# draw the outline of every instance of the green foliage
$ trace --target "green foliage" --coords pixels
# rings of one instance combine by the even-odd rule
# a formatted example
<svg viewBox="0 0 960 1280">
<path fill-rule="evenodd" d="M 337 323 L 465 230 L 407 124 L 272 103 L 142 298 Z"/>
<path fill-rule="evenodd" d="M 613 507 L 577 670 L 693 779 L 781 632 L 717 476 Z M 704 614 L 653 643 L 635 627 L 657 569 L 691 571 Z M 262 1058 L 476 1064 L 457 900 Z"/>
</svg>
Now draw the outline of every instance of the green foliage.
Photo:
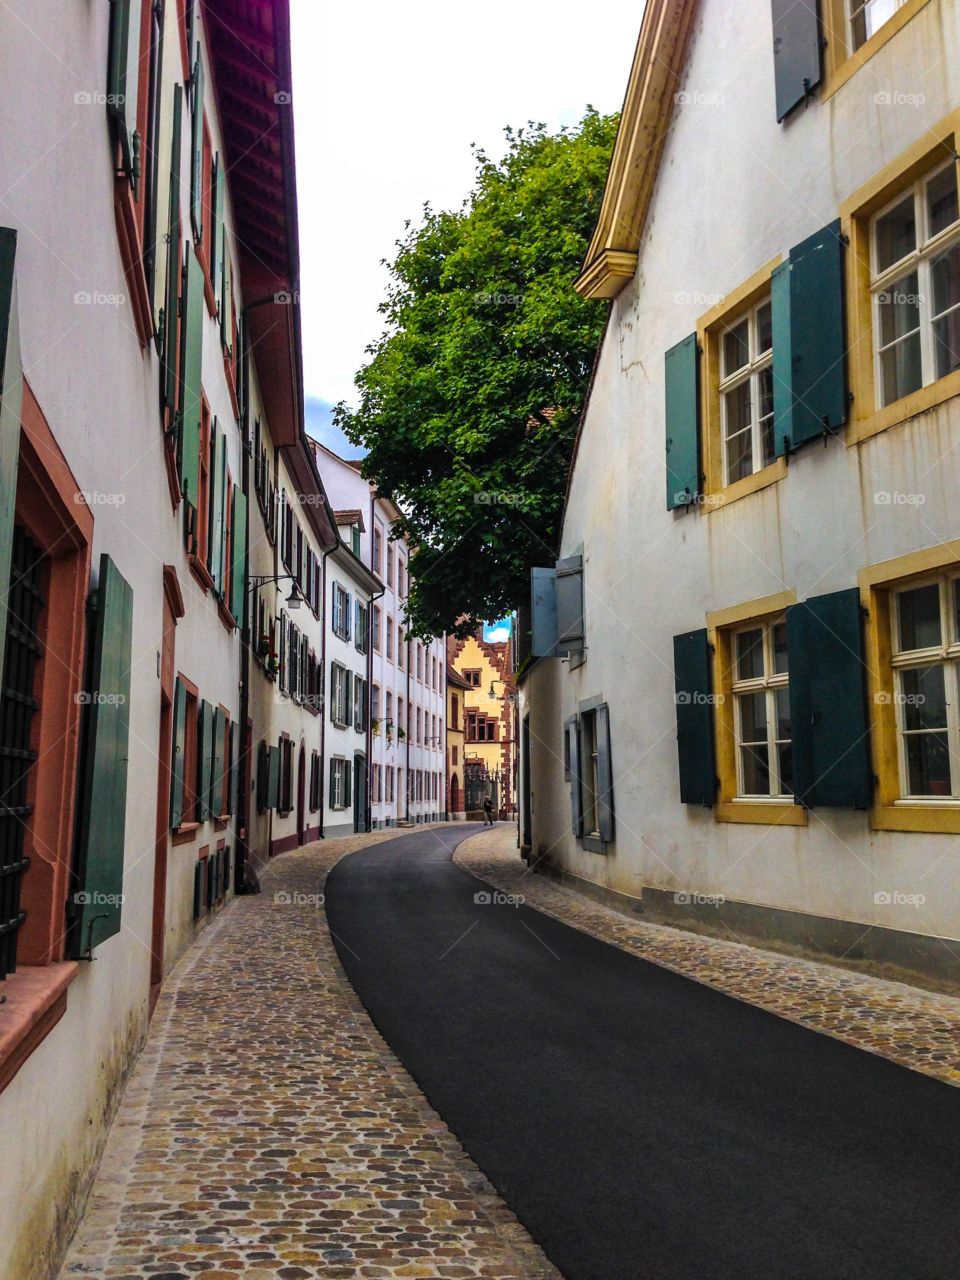
<svg viewBox="0 0 960 1280">
<path fill-rule="evenodd" d="M 380 307 L 388 326 L 356 380 L 361 402 L 355 413 L 340 404 L 335 417 L 349 438 L 367 451 L 364 472 L 404 513 L 396 531 L 412 539 L 409 623 L 414 634 L 467 633 L 482 620 L 503 617 L 527 596 L 529 568 L 554 558 L 571 449 L 607 305 L 582 298 L 572 289 L 597 218 L 617 121 L 588 108 L 578 127 L 551 135 L 542 124 L 507 132 L 507 152 L 498 164 L 476 149 L 476 187 L 459 212 L 435 212 L 427 205 L 421 226 L 407 228 L 393 264 L 387 298 Z"/>
</svg>

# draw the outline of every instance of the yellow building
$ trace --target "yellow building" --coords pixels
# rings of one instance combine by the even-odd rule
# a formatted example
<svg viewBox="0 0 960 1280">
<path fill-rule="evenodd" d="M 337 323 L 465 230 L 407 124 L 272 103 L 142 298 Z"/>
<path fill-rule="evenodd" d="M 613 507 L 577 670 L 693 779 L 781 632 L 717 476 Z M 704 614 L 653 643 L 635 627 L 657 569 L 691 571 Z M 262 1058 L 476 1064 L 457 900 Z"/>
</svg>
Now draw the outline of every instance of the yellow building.
<svg viewBox="0 0 960 1280">
<path fill-rule="evenodd" d="M 512 641 L 492 642 L 484 639 L 481 630 L 467 639 L 448 639 L 448 671 L 454 671 L 464 680 L 464 757 L 462 773 L 466 818 L 479 816 L 485 797 L 490 796 L 499 817 L 503 818 L 515 812 L 515 716 L 516 688 L 513 681 Z"/>
<path fill-rule="evenodd" d="M 447 661 L 446 715 L 447 813 L 450 820 L 465 820 L 464 760 L 465 746 L 465 713 L 466 695 L 470 688 L 466 681 Z"/>
</svg>

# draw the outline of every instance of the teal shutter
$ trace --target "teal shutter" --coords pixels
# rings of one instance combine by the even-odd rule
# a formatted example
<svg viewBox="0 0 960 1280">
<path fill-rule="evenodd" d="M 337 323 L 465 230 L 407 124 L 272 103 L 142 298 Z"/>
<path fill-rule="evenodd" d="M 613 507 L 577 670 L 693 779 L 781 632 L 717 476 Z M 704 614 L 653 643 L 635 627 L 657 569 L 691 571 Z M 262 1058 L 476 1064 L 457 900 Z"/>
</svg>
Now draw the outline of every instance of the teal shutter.
<svg viewBox="0 0 960 1280">
<path fill-rule="evenodd" d="M 847 418 L 847 378 L 844 328 L 843 249 L 839 219 L 791 249 L 788 260 L 775 269 L 771 281 L 772 299 L 774 410 L 774 435 L 777 456 L 784 456 L 807 441 L 839 428 Z"/>
<path fill-rule="evenodd" d="M 224 770 L 226 766 L 226 717 L 218 705 L 213 712 L 213 733 L 211 783 L 209 799 L 210 814 L 214 818 L 218 818 L 223 810 L 224 796 Z"/>
<path fill-rule="evenodd" d="M 197 788 L 198 804 L 197 820 L 202 823 L 210 817 L 210 798 L 212 778 L 214 731 L 213 707 L 204 699 L 198 710 Z"/>
<path fill-rule="evenodd" d="M 681 803 L 712 806 L 715 800 L 717 781 L 716 775 L 711 662 L 711 651 L 706 630 L 701 629 L 674 637 L 675 692 L 680 789 Z"/>
<path fill-rule="evenodd" d="M 222 304 L 222 288 L 221 265 L 223 257 L 222 243 L 223 233 L 225 178 L 225 163 L 218 153 L 213 162 L 212 175 L 214 223 L 212 233 L 210 249 L 210 271 L 218 307 Z"/>
<path fill-rule="evenodd" d="M 183 823 L 184 780 L 184 766 L 186 751 L 186 689 L 179 677 L 175 683 L 171 767 L 170 827 L 175 829 Z"/>
<path fill-rule="evenodd" d="M 170 189 L 168 213 L 168 235 L 166 287 L 164 313 L 163 364 L 163 385 L 164 403 L 174 412 L 177 406 L 178 375 L 179 371 L 178 321 L 180 311 L 180 275 L 182 268 L 180 254 L 181 232 L 181 147 L 183 90 L 178 83 L 174 88 L 173 115 L 173 131 L 170 164 Z"/>
<path fill-rule="evenodd" d="M 191 164 L 191 219 L 194 239 L 197 244 L 202 243 L 203 233 L 203 129 L 204 120 L 203 99 L 203 88 L 204 78 L 202 60 L 197 48 L 193 75 L 191 83 L 192 101 Z"/>
<path fill-rule="evenodd" d="M 17 231 L 0 226 L 0 585 L 0 673 L 4 670 L 7 604 L 7 588 L 10 578 L 21 425 L 22 381 L 15 275 Z"/>
<path fill-rule="evenodd" d="M 342 765 L 343 779 L 343 808 L 349 808 L 352 802 L 352 767 L 350 761 L 344 761 Z"/>
<path fill-rule="evenodd" d="M 223 597 L 225 562 L 227 461 L 226 454 L 226 438 L 215 417 L 212 428 L 209 527 L 208 542 L 208 567 L 213 583 L 214 594 Z"/>
<path fill-rule="evenodd" d="M 598 816 L 599 835 L 603 841 L 612 841 L 615 833 L 613 780 L 610 735 L 609 710 L 607 704 L 602 704 L 595 709 L 595 727 L 597 754 Z"/>
<path fill-rule="evenodd" d="M 270 746 L 268 750 L 269 756 L 269 779 L 267 800 L 268 808 L 275 809 L 279 807 L 280 795 L 280 752 L 278 747 Z"/>
<path fill-rule="evenodd" d="M 668 510 L 685 507 L 695 501 L 701 486 L 699 425 L 698 346 L 695 332 L 667 351 L 665 355 L 666 491 L 666 505 Z"/>
<path fill-rule="evenodd" d="M 584 826 L 583 819 L 582 790 L 580 756 L 581 739 L 579 718 L 573 716 L 567 723 L 569 769 L 571 789 L 571 808 L 572 828 L 575 835 L 579 837 L 583 835 Z"/>
<path fill-rule="evenodd" d="M 268 808 L 269 784 L 269 755 L 267 744 L 261 740 L 258 749 L 256 802 L 258 811 L 263 812 Z"/>
<path fill-rule="evenodd" d="M 335 783 L 336 771 L 339 762 L 335 760 L 331 759 L 330 763 L 329 778 L 329 807 L 333 809 L 335 802 Z"/>
<path fill-rule="evenodd" d="M 197 47 L 199 36 L 199 24 L 197 20 L 197 11 L 200 0 L 185 0 L 185 20 L 187 37 L 188 65 L 191 65 L 197 53 Z"/>
<path fill-rule="evenodd" d="M 350 725 L 353 720 L 353 694 L 354 678 L 352 673 L 345 670 L 343 678 L 346 687 L 345 692 L 345 711 L 343 719 L 345 724 Z"/>
<path fill-rule="evenodd" d="M 794 791 L 797 802 L 812 807 L 846 807 L 866 810 L 871 804 L 871 774 L 865 682 L 866 660 L 863 647 L 862 620 L 859 590 L 852 588 L 806 600 L 787 609 L 786 616 L 789 665 L 789 688 L 793 738 Z"/>
<path fill-rule="evenodd" d="M 556 561 L 557 653 L 564 655 L 582 651 L 585 646 L 585 637 L 583 573 L 583 556 L 577 555 Z"/>
<path fill-rule="evenodd" d="M 69 946 L 71 958 L 88 957 L 98 944 L 119 932 L 121 921 L 128 762 L 130 685 L 133 609 L 133 591 L 106 554 L 101 556 L 90 639 L 88 701 L 83 729 L 83 750 L 77 822 L 77 845 Z"/>
<path fill-rule="evenodd" d="M 112 124 L 115 140 L 120 149 L 124 173 L 135 182 L 139 175 L 140 139 L 136 129 L 139 87 L 141 0 L 111 0 L 108 53 L 107 112 Z"/>
<path fill-rule="evenodd" d="M 820 26 L 817 0 L 772 0 L 773 54 L 776 97 L 776 117 L 779 123 L 795 107 L 805 100 L 811 90 L 821 82 L 821 47 Z"/>
<path fill-rule="evenodd" d="M 184 281 L 184 294 L 181 305 L 183 317 L 181 341 L 180 434 L 180 470 L 181 490 L 185 501 L 195 508 L 198 500 L 199 476 L 199 454 L 201 430 L 202 404 L 201 392 L 204 301 L 204 284 L 202 268 L 194 253 L 188 252 Z"/>
<path fill-rule="evenodd" d="M 201 918 L 205 913 L 206 883 L 206 858 L 197 862 L 195 866 L 193 912 L 194 920 Z"/>
<path fill-rule="evenodd" d="M 232 506 L 232 550 L 230 611 L 239 626 L 243 628 L 245 621 L 246 580 L 248 536 L 247 523 L 247 497 L 238 487 L 234 487 Z"/>
<path fill-rule="evenodd" d="M 536 658 L 557 656 L 559 651 L 557 646 L 558 630 L 556 588 L 556 568 L 531 568 L 531 656 Z"/>
<path fill-rule="evenodd" d="M 233 335 L 233 280 L 232 265 L 229 253 L 226 231 L 224 229 L 222 248 L 222 270 L 221 274 L 222 302 L 220 310 L 221 314 L 221 342 L 224 352 L 228 354 L 232 353 Z"/>
</svg>

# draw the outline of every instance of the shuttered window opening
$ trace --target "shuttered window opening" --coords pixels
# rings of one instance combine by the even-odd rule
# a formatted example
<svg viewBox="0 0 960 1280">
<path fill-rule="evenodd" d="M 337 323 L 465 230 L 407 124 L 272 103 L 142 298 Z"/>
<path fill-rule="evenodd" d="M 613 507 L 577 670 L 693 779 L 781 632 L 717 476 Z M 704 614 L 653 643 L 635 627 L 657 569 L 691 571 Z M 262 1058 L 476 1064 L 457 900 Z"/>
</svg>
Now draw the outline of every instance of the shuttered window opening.
<svg viewBox="0 0 960 1280">
<path fill-rule="evenodd" d="M 692 333 L 665 353 L 665 400 L 666 506 L 668 510 L 687 507 L 696 501 L 702 489 L 700 439 L 699 352 L 696 333 Z"/>
<path fill-rule="evenodd" d="M 712 653 L 706 628 L 674 636 L 675 705 L 676 710 L 680 801 L 685 804 L 712 806 L 716 799 L 717 779 L 715 758 L 714 703 L 711 666 Z"/>
<path fill-rule="evenodd" d="M 37 665 L 41 657 L 40 622 L 45 603 L 41 590 L 44 561 L 40 549 L 19 525 L 14 528 L 6 617 L 6 644 L 0 712 L 0 864 L 0 981 L 16 969 L 17 933 L 26 915 L 20 908 L 22 877 L 30 862 L 24 855 L 24 834 L 33 810 L 27 802 L 28 777 L 37 754 L 31 749 L 31 728 L 38 705 L 35 696 Z"/>
<path fill-rule="evenodd" d="M 734 719 L 737 756 L 737 795 L 743 798 L 790 797 L 793 792 L 792 730 L 789 686 L 786 623 L 782 617 L 757 623 L 734 632 L 732 636 Z"/>
<path fill-rule="evenodd" d="M 280 740 L 279 753 L 280 770 L 278 812 L 282 815 L 291 812 L 293 805 L 293 744 L 291 739 L 284 738 Z"/>
<path fill-rule="evenodd" d="M 799 105 L 803 103 L 822 80 L 822 55 L 819 5 L 816 0 L 772 0 L 773 55 L 774 65 L 777 121 L 782 121 Z"/>
<path fill-rule="evenodd" d="M 340 810 L 349 808 L 352 802 L 351 788 L 351 764 L 347 759 L 335 757 L 330 762 L 329 803 L 332 809 Z"/>
<path fill-rule="evenodd" d="M 606 703 L 595 702 L 583 704 L 579 716 L 571 717 L 566 723 L 564 758 L 571 786 L 571 820 L 574 833 L 585 849 L 603 854 L 615 835 L 614 796 L 611 750 L 609 709 Z"/>
<path fill-rule="evenodd" d="M 720 337 L 720 402 L 724 484 L 730 484 L 752 474 L 773 462 L 775 453 L 773 425 L 773 339 L 770 298 L 766 297 L 724 330 Z"/>
</svg>

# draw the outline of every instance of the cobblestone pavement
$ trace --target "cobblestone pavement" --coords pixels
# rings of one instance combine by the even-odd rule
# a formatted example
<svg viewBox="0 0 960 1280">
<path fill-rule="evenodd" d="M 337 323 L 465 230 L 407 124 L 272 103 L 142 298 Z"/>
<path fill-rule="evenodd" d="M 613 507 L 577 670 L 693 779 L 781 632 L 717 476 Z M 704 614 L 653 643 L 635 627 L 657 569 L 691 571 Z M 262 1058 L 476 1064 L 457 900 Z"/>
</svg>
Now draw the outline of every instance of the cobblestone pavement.
<svg viewBox="0 0 960 1280">
<path fill-rule="evenodd" d="M 518 855 L 515 828 L 504 825 L 475 836 L 459 846 L 453 860 L 483 880 L 508 893 L 521 894 L 528 905 L 632 953 L 788 1019 L 960 1087 L 960 998 L 932 993 L 900 983 L 844 970 L 833 965 L 786 956 L 756 947 L 635 920 L 598 903 L 544 875 L 532 873 Z"/>
<path fill-rule="evenodd" d="M 213 922 L 165 983 L 144 1050 L 122 1100 L 84 1218 L 61 1272 L 61 1280 L 92 1276 L 108 1280 L 308 1280 L 312 1277 L 546 1278 L 558 1275 L 429 1105 L 374 1028 L 342 971 L 318 899 L 330 868 L 347 852 L 403 834 L 390 831 L 321 842 L 277 859 L 261 876 L 262 894 L 235 900 Z"/>
</svg>

